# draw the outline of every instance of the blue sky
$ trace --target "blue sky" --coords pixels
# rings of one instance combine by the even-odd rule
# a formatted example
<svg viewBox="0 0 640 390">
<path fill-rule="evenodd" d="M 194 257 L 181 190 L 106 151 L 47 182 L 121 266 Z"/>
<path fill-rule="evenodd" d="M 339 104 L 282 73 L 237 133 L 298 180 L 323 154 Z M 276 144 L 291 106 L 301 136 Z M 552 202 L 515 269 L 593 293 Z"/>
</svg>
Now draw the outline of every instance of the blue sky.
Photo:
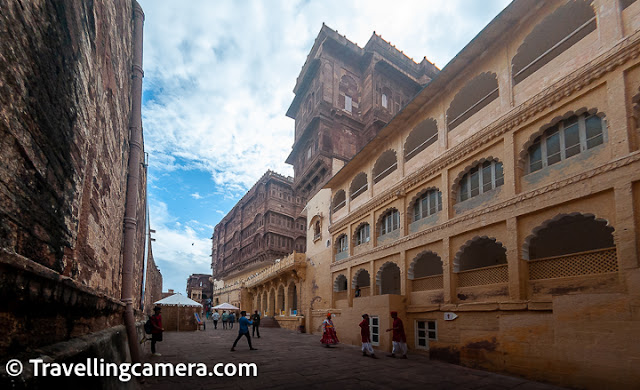
<svg viewBox="0 0 640 390">
<path fill-rule="evenodd" d="M 148 184 L 151 228 L 155 230 L 153 248 L 154 258 L 163 275 L 163 292 L 172 289 L 185 294 L 187 277 L 193 273 L 210 273 L 211 238 L 214 227 L 268 168 L 285 175 L 293 175 L 292 167 L 284 163 L 293 143 L 294 121 L 284 115 L 294 96 L 292 89 L 323 22 L 363 48 L 374 31 L 419 63 L 424 56 L 441 69 L 452 58 L 508 4 L 506 0 L 390 1 L 280 1 L 178 1 L 138 0 L 145 12 L 143 122 L 146 150 L 149 154 Z"/>
</svg>

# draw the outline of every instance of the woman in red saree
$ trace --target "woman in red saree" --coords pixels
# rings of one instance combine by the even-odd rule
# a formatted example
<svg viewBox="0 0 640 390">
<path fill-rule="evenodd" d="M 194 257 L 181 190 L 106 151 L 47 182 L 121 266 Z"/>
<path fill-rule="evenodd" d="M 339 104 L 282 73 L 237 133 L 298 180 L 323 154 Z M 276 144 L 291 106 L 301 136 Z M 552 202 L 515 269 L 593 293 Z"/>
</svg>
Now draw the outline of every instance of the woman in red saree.
<svg viewBox="0 0 640 390">
<path fill-rule="evenodd" d="M 323 335 L 320 343 L 324 344 L 328 349 L 332 345 L 338 344 L 339 342 L 336 333 L 335 328 L 331 319 L 331 313 L 327 313 L 327 318 L 323 322 L 322 327 L 323 325 Z"/>
</svg>

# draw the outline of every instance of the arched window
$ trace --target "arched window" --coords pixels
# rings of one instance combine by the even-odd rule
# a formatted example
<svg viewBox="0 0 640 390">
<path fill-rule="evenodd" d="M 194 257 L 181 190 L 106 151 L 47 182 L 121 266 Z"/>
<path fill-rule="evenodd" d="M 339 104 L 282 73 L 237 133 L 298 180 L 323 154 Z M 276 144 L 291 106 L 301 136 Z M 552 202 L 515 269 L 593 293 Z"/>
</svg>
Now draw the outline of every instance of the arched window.
<svg viewBox="0 0 640 390">
<path fill-rule="evenodd" d="M 536 138 L 528 149 L 528 162 L 529 172 L 533 172 L 554 164 L 587 150 L 604 143 L 603 124 L 603 118 L 595 114 L 590 114 L 586 113 L 581 115 L 573 115 L 567 119 L 563 120 L 548 128 L 541 135 Z"/>
<path fill-rule="evenodd" d="M 377 283 L 379 287 L 381 295 L 388 294 L 400 294 L 401 292 L 400 270 L 397 264 L 391 262 L 387 262 L 381 266 L 377 274 Z"/>
<path fill-rule="evenodd" d="M 457 272 L 475 269 L 488 267 L 496 265 L 507 264 L 506 253 L 506 249 L 498 242 L 495 239 L 484 236 L 485 237 L 476 237 L 462 247 L 460 251 L 456 256 L 454 260 L 454 271 Z"/>
<path fill-rule="evenodd" d="M 362 288 L 363 287 L 369 287 L 370 285 L 370 276 L 368 271 L 364 269 L 359 269 L 356 273 L 353 279 L 352 286 L 355 287 L 357 286 Z"/>
<path fill-rule="evenodd" d="M 512 70 L 514 85 L 523 80 L 579 41 L 597 28 L 595 14 L 591 5 L 585 1 L 579 0 L 569 2 L 552 13 L 539 23 L 523 41 L 512 60 Z"/>
<path fill-rule="evenodd" d="M 410 266 L 409 273 L 409 278 L 411 279 L 439 275 L 443 275 L 443 268 L 442 261 L 438 255 L 430 251 L 426 251 L 417 255 Z"/>
<path fill-rule="evenodd" d="M 429 189 L 422 194 L 416 200 L 413 206 L 413 220 L 414 222 L 427 217 L 433 215 L 442 210 L 442 205 L 441 192 L 436 189 Z"/>
<path fill-rule="evenodd" d="M 366 173 L 362 172 L 355 176 L 355 177 L 351 183 L 350 188 L 350 196 L 352 200 L 361 194 L 365 192 L 368 188 L 368 184 L 367 177 Z"/>
<path fill-rule="evenodd" d="M 397 161 L 396 152 L 390 149 L 381 154 L 374 165 L 373 172 L 373 182 L 377 183 L 391 173 L 396 170 L 397 166 Z"/>
<path fill-rule="evenodd" d="M 486 72 L 477 76 L 465 84 L 455 96 L 450 105 L 446 114 L 448 131 L 452 130 L 467 119 L 479 111 L 499 96 L 499 91 L 496 73 Z"/>
<path fill-rule="evenodd" d="M 347 283 L 348 285 L 347 278 L 342 274 L 341 274 L 335 279 L 334 284 L 334 290 L 335 292 L 346 291 L 347 289 Z"/>
<path fill-rule="evenodd" d="M 357 83 L 351 76 L 346 75 L 341 78 L 339 86 L 339 108 L 350 113 L 353 111 L 353 106 L 357 107 L 358 103 L 357 98 Z"/>
<path fill-rule="evenodd" d="M 355 234 L 355 244 L 356 246 L 364 244 L 368 242 L 369 242 L 370 238 L 370 231 L 369 233 L 370 228 L 368 223 L 363 223 L 356 229 Z"/>
<path fill-rule="evenodd" d="M 345 192 L 344 190 L 340 190 L 338 191 L 337 191 L 333 199 L 333 211 L 335 212 L 339 210 L 345 206 L 346 202 L 346 197 Z"/>
<path fill-rule="evenodd" d="M 432 144 L 438 139 L 438 134 L 437 123 L 434 119 L 430 118 L 423 121 L 414 128 L 407 138 L 404 147 L 405 161 L 407 161 Z"/>
<path fill-rule="evenodd" d="M 382 89 L 381 100 L 381 104 L 383 108 L 388 109 L 388 110 L 392 108 L 391 106 L 392 100 L 392 94 L 391 90 L 387 87 L 383 87 Z"/>
<path fill-rule="evenodd" d="M 337 238 L 336 243 L 336 253 L 338 254 L 347 253 L 348 249 L 348 238 L 346 234 L 342 234 Z"/>
<path fill-rule="evenodd" d="M 463 175 L 459 183 L 459 201 L 463 201 L 494 189 L 504 184 L 503 167 L 502 163 L 496 160 L 488 160 L 476 165 Z"/>
<path fill-rule="evenodd" d="M 387 234 L 398 229 L 400 225 L 399 220 L 399 213 L 397 209 L 394 208 L 389 210 L 381 216 L 379 224 L 379 228 L 380 236 Z"/>
<path fill-rule="evenodd" d="M 526 238 L 523 250 L 523 258 L 528 260 L 529 280 L 547 279 L 605 273 L 618 272 L 617 253 L 613 236 L 614 228 L 608 225 L 607 220 L 597 219 L 591 214 L 572 213 L 559 215 L 541 225 L 533 230 L 533 234 Z"/>
<path fill-rule="evenodd" d="M 314 240 L 316 240 L 320 238 L 321 236 L 321 225 L 320 218 L 317 216 L 313 218 L 316 220 L 314 222 L 312 221 L 314 233 Z"/>
</svg>

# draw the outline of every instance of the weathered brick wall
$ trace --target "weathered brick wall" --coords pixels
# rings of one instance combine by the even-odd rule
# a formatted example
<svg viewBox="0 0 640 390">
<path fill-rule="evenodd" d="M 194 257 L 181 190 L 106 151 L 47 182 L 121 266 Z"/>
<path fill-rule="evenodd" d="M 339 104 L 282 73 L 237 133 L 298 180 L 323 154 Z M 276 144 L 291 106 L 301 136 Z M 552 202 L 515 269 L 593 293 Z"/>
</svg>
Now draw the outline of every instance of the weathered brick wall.
<svg viewBox="0 0 640 390">
<path fill-rule="evenodd" d="M 162 299 L 162 288 L 163 280 L 161 272 L 155 263 L 151 249 L 150 247 L 147 262 L 147 266 L 145 286 L 144 297 L 144 313 L 151 316 L 153 313 L 154 302 L 158 301 Z"/>
<path fill-rule="evenodd" d="M 73 1 L 32 2 L 0 0 L 0 164 L 0 248 L 4 250 L 3 266 L 3 274 L 0 278 L 0 301 L 17 298 L 26 309 L 19 312 L 0 302 L 1 325 L 7 326 L 9 339 L 34 332 L 39 329 L 25 327 L 22 315 L 67 316 L 66 329 L 58 329 L 42 343 L 63 339 L 111 325 L 111 321 L 91 321 L 97 317 L 110 318 L 115 313 L 107 307 L 97 314 L 71 310 L 79 301 L 73 298 L 78 286 L 88 287 L 85 292 L 112 301 L 120 300 L 121 283 L 123 222 L 126 196 L 133 33 L 132 4 L 130 0 L 82 2 Z M 138 211 L 138 228 L 134 270 L 134 292 L 141 291 L 144 245 L 146 173 L 142 164 Z M 68 296 L 52 294 L 64 280 L 68 280 Z M 78 318 L 86 318 L 88 325 L 82 330 L 77 329 Z M 17 274 L 19 268 L 20 277 L 9 284 L 10 273 Z M 45 312 L 30 305 L 49 305 Z M 32 290 L 27 295 L 22 290 L 26 285 Z M 33 272 L 24 266 L 33 261 Z M 40 277 L 47 279 L 46 283 L 35 282 Z"/>
</svg>

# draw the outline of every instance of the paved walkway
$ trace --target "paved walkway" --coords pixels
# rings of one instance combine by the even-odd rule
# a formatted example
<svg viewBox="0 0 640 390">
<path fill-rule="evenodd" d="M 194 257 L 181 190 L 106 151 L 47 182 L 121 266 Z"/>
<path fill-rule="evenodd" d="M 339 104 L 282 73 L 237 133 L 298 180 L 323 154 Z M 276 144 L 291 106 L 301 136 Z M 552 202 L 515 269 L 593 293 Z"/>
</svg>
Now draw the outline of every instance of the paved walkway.
<svg viewBox="0 0 640 390">
<path fill-rule="evenodd" d="M 301 334 L 284 329 L 261 328 L 261 338 L 251 338 L 256 351 L 250 351 L 245 337 L 239 341 L 235 352 L 230 352 L 230 348 L 237 335 L 237 325 L 231 330 L 213 329 L 212 323 L 207 321 L 207 331 L 189 332 L 164 332 L 164 341 L 157 344 L 161 357 L 151 356 L 149 344 L 145 345 L 145 358 L 150 362 L 191 363 L 206 363 L 210 372 L 216 363 L 257 363 L 258 377 L 184 377 L 146 378 L 142 388 L 152 389 L 290 389 L 411 389 L 415 388 L 430 389 L 475 389 L 498 390 L 506 389 L 529 390 L 557 390 L 561 388 L 519 378 L 471 369 L 434 360 L 422 355 L 410 354 L 407 360 L 389 358 L 379 351 L 380 359 L 361 357 L 360 347 L 340 343 L 336 348 L 325 348 L 320 345 L 320 335 Z"/>
</svg>

